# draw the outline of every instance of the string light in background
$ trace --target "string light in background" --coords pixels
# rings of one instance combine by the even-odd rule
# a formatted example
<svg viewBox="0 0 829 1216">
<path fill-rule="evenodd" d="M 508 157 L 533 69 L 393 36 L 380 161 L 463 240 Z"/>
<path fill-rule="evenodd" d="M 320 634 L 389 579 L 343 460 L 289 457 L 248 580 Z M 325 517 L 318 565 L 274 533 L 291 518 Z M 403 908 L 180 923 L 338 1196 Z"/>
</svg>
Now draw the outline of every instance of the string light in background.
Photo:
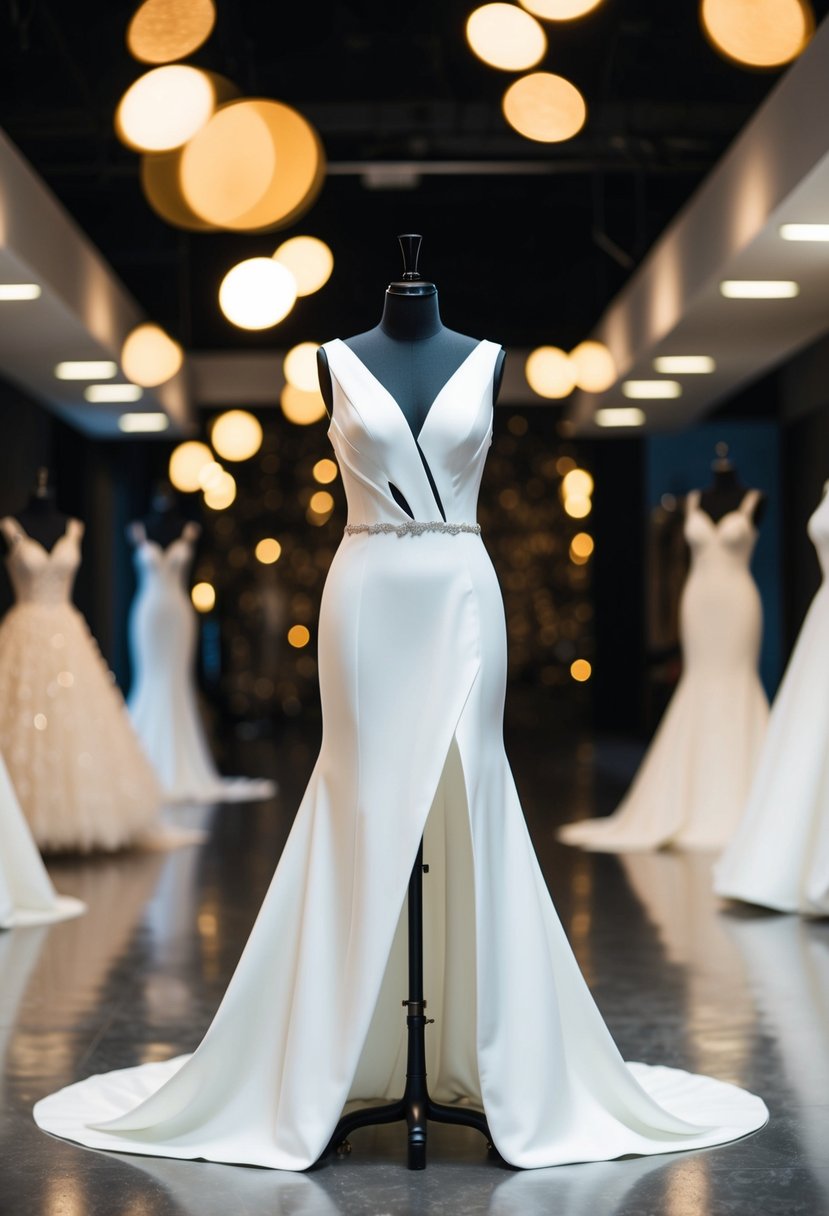
<svg viewBox="0 0 829 1216">
<path fill-rule="evenodd" d="M 578 682 L 585 682 L 589 680 L 592 674 L 592 666 L 588 660 L 580 658 L 573 661 L 570 666 L 570 673 L 572 678 Z"/>
<path fill-rule="evenodd" d="M 299 344 L 288 351 L 283 362 L 283 372 L 287 382 L 303 392 L 318 393 L 319 381 L 317 366 L 317 358 L 318 344 L 307 341 Z"/>
<path fill-rule="evenodd" d="M 814 32 L 815 18 L 811 5 L 804 0 L 701 0 L 700 19 L 703 31 L 714 49 L 731 61 L 754 68 L 776 68 L 792 61 L 804 50 Z"/>
<path fill-rule="evenodd" d="M 156 64 L 161 64 L 188 57 L 204 43 L 212 32 L 216 18 L 215 5 L 209 0 L 145 0 L 134 14 L 127 31 L 127 45 L 130 52 L 139 61 Z"/>
<path fill-rule="evenodd" d="M 247 411 L 237 409 L 225 412 L 215 419 L 211 432 L 211 442 L 216 452 L 225 459 L 236 462 L 248 460 L 259 451 L 262 444 L 263 434 L 261 425 L 256 417 Z"/>
<path fill-rule="evenodd" d="M 299 624 L 295 624 L 288 630 L 287 639 L 291 646 L 298 649 L 306 646 L 310 640 L 310 632 L 306 626 Z"/>
<path fill-rule="evenodd" d="M 587 116 L 586 102 L 576 86 L 561 76 L 545 72 L 536 72 L 521 77 L 508 87 L 502 99 L 502 110 L 507 121 L 520 135 L 537 142 L 562 142 L 575 136 L 584 126 Z"/>
<path fill-rule="evenodd" d="M 329 484 L 335 480 L 338 474 L 338 469 L 336 463 L 332 460 L 328 458 L 323 458 L 315 463 L 313 470 L 313 474 L 314 480 L 323 485 Z"/>
<path fill-rule="evenodd" d="M 226 318 L 237 327 L 248 330 L 260 330 L 272 327 L 284 319 L 292 309 L 296 299 L 296 283 L 290 272 L 272 258 L 254 257 L 240 262 L 228 271 L 220 285 L 219 294 L 220 307 Z"/>
<path fill-rule="evenodd" d="M 588 532 L 579 532 L 572 539 L 570 543 L 569 552 L 570 560 L 577 565 L 583 565 L 590 559 L 595 547 L 593 538 Z"/>
<path fill-rule="evenodd" d="M 216 594 L 215 589 L 211 583 L 203 581 L 195 584 L 191 590 L 191 600 L 196 610 L 201 613 L 206 613 L 211 611 L 215 605 L 216 599 Z"/>
<path fill-rule="evenodd" d="M 554 346 L 542 346 L 532 351 L 525 364 L 525 374 L 530 387 L 539 395 L 547 399 L 560 399 L 570 394 L 575 386 L 575 370 L 566 352 Z"/>
<path fill-rule="evenodd" d="M 182 146 L 194 137 L 209 121 L 216 105 L 216 95 L 209 76 L 199 69 L 185 65 L 168 65 L 149 71 L 140 77 L 126 90 L 117 107 L 115 125 L 119 140 L 135 150 L 149 152 L 168 151 Z"/>
<path fill-rule="evenodd" d="M 570 469 L 564 474 L 560 489 L 560 495 L 565 512 L 572 518 L 581 519 L 589 515 L 592 509 L 591 497 L 594 489 L 594 481 L 590 473 L 578 466 Z"/>
<path fill-rule="evenodd" d="M 282 547 L 279 541 L 274 538 L 262 538 L 257 544 L 255 550 L 255 556 L 258 561 L 265 565 L 270 565 L 276 563 L 279 559 L 282 553 Z"/>
<path fill-rule="evenodd" d="M 224 470 L 221 464 L 213 460 L 201 468 L 198 479 L 200 489 L 204 491 L 210 490 L 218 487 L 222 480 Z"/>
<path fill-rule="evenodd" d="M 221 511 L 232 505 L 236 498 L 237 488 L 235 479 L 229 472 L 222 470 L 221 477 L 204 492 L 203 497 L 205 505 L 215 511 Z"/>
<path fill-rule="evenodd" d="M 329 279 L 333 271 L 334 263 L 333 253 L 327 244 L 318 238 L 309 236 L 296 236 L 282 243 L 273 254 L 274 259 L 286 267 L 293 275 L 297 285 L 297 295 L 303 297 L 314 293 L 322 288 Z"/>
<path fill-rule="evenodd" d="M 522 71 L 534 66 L 542 59 L 547 49 L 547 37 L 541 25 L 528 13 L 512 4 L 502 3 L 489 3 L 473 11 L 467 19 L 466 35 L 469 46 L 475 55 L 489 66 L 508 71 Z"/>
<path fill-rule="evenodd" d="M 179 444 L 171 454 L 168 465 L 168 476 L 173 487 L 184 493 L 195 492 L 201 488 L 200 477 L 204 468 L 214 463 L 214 457 L 210 448 L 205 443 L 190 440 Z"/>
<path fill-rule="evenodd" d="M 297 425 L 310 425 L 322 419 L 326 414 L 326 408 L 325 403 L 319 391 L 304 391 L 289 383 L 284 386 L 280 395 L 280 404 L 283 414 L 287 420 Z"/>
<path fill-rule="evenodd" d="M 614 358 L 607 346 L 600 342 L 588 339 L 576 346 L 570 353 L 569 357 L 573 367 L 576 386 L 588 393 L 601 393 L 610 388 L 618 377 Z"/>
<path fill-rule="evenodd" d="M 162 328 L 152 323 L 145 323 L 134 328 L 124 342 L 121 354 L 121 362 L 125 375 L 132 381 L 146 388 L 159 386 L 173 377 L 183 365 L 184 354 L 181 346 L 166 334 Z"/>
</svg>

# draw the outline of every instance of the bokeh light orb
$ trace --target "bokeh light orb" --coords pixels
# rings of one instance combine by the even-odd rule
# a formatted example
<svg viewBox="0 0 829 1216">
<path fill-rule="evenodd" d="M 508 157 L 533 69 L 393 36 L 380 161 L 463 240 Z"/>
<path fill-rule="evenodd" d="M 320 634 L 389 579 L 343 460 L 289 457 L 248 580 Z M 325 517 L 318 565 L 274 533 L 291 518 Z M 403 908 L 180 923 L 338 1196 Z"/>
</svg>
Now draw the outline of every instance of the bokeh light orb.
<svg viewBox="0 0 829 1216">
<path fill-rule="evenodd" d="M 560 399 L 570 394 L 575 386 L 575 370 L 566 352 L 554 346 L 542 346 L 534 350 L 527 359 L 525 366 L 526 379 L 532 389 L 539 395 L 547 399 Z"/>
<path fill-rule="evenodd" d="M 575 136 L 586 123 L 587 109 L 583 96 L 573 84 L 561 76 L 544 72 L 536 72 L 521 77 L 508 87 L 502 99 L 502 110 L 507 121 L 520 135 L 537 142 L 562 142 Z"/>
<path fill-rule="evenodd" d="M 587 392 L 598 393 L 606 391 L 614 384 L 617 377 L 617 371 L 613 357 L 606 345 L 598 341 L 588 340 L 576 346 L 570 353 L 570 359 L 574 369 L 576 386 Z"/>
<path fill-rule="evenodd" d="M 314 493 L 311 497 L 309 504 L 310 509 L 316 514 L 320 515 L 330 513 L 334 507 L 334 499 L 330 492 L 323 490 Z"/>
<path fill-rule="evenodd" d="M 337 464 L 332 460 L 328 458 L 323 458 L 315 463 L 312 471 L 314 480 L 323 485 L 330 484 L 337 478 L 338 472 Z"/>
<path fill-rule="evenodd" d="M 558 21 L 572 20 L 583 16 L 597 8 L 602 0 L 519 0 L 523 8 L 543 20 Z"/>
<path fill-rule="evenodd" d="M 237 327 L 248 330 L 262 330 L 278 324 L 292 309 L 296 299 L 296 284 L 290 272 L 270 257 L 254 257 L 240 262 L 225 275 L 219 290 L 219 304 L 226 318 Z"/>
<path fill-rule="evenodd" d="M 134 14 L 127 29 L 127 45 L 130 52 L 139 61 L 156 64 L 162 64 L 186 58 L 205 42 L 212 32 L 217 17 L 213 0 L 145 0 Z"/>
<path fill-rule="evenodd" d="M 214 463 L 213 453 L 207 445 L 198 441 L 185 441 L 177 446 L 171 454 L 168 465 L 168 476 L 171 483 L 178 490 L 184 492 L 195 492 L 201 488 L 200 479 L 202 472 L 205 467 Z"/>
<path fill-rule="evenodd" d="M 262 426 L 254 415 L 246 411 L 236 409 L 225 412 L 215 419 L 211 432 L 211 442 L 216 452 L 226 460 L 237 462 L 250 459 L 261 447 L 263 436 Z"/>
<path fill-rule="evenodd" d="M 327 244 L 318 238 L 309 236 L 297 236 L 285 241 L 278 247 L 273 256 L 293 274 L 297 285 L 297 295 L 303 297 L 314 293 L 322 288 L 331 276 L 334 264 L 333 253 Z"/>
<path fill-rule="evenodd" d="M 206 613 L 212 610 L 215 605 L 216 599 L 216 594 L 215 589 L 211 583 L 203 581 L 194 585 L 191 591 L 191 601 L 198 612 Z"/>
<path fill-rule="evenodd" d="M 580 658 L 575 660 L 571 663 L 570 670 L 571 677 L 578 682 L 585 682 L 589 680 L 592 674 L 592 666 L 588 660 Z"/>
<path fill-rule="evenodd" d="M 563 505 L 566 514 L 572 518 L 577 519 L 582 519 L 587 517 L 591 513 L 592 507 L 591 499 L 586 496 L 581 496 L 572 494 L 564 498 Z"/>
<path fill-rule="evenodd" d="M 218 487 L 224 473 L 223 465 L 215 461 L 211 462 L 203 466 L 199 474 L 199 487 L 203 490 L 207 490 Z"/>
<path fill-rule="evenodd" d="M 280 397 L 280 403 L 282 411 L 287 420 L 297 425 L 310 425 L 322 419 L 326 414 L 326 408 L 325 403 L 319 391 L 309 392 L 299 389 L 291 384 L 286 384 L 282 390 Z"/>
<path fill-rule="evenodd" d="M 185 145 L 209 122 L 215 106 L 215 92 L 209 77 L 197 68 L 176 64 L 153 69 L 134 82 L 121 98 L 116 111 L 116 132 L 123 143 L 136 150 L 148 152 L 168 151 Z"/>
<path fill-rule="evenodd" d="M 540 24 L 527 12 L 513 4 L 501 3 L 488 3 L 474 10 L 467 19 L 466 28 L 467 41 L 474 54 L 489 66 L 508 71 L 521 71 L 533 67 L 543 58 L 547 48 L 546 34 Z"/>
<path fill-rule="evenodd" d="M 182 347 L 176 342 L 158 325 L 151 323 L 144 323 L 133 329 L 123 344 L 121 355 L 121 364 L 124 372 L 129 380 L 146 388 L 156 387 L 171 379 L 182 367 L 184 356 Z"/>
<path fill-rule="evenodd" d="M 592 495 L 594 488 L 594 480 L 592 476 L 587 470 L 576 467 L 567 472 L 562 481 L 562 492 L 565 497 L 588 498 Z"/>
<path fill-rule="evenodd" d="M 260 539 L 255 548 L 255 557 L 261 564 L 268 565 L 276 563 L 280 558 L 282 551 L 282 547 L 279 541 L 271 537 Z"/>
<path fill-rule="evenodd" d="M 801 53 L 811 38 L 815 24 L 812 6 L 803 0 L 701 0 L 700 15 L 703 31 L 716 50 L 728 59 L 755 68 L 775 68 L 792 61 Z"/>
<path fill-rule="evenodd" d="M 304 647 L 310 642 L 310 632 L 306 626 L 299 624 L 295 624 L 288 630 L 287 639 L 291 647 L 299 649 Z"/>
<path fill-rule="evenodd" d="M 221 478 L 203 493 L 204 504 L 212 510 L 217 511 L 226 509 L 235 501 L 237 494 L 237 487 L 235 479 L 229 472 L 223 470 Z"/>
<path fill-rule="evenodd" d="M 283 362 L 283 372 L 287 383 L 305 392 L 317 392 L 319 387 L 319 379 L 317 367 L 317 352 L 319 348 L 318 344 L 310 341 L 306 341 L 299 344 L 288 351 Z"/>
</svg>

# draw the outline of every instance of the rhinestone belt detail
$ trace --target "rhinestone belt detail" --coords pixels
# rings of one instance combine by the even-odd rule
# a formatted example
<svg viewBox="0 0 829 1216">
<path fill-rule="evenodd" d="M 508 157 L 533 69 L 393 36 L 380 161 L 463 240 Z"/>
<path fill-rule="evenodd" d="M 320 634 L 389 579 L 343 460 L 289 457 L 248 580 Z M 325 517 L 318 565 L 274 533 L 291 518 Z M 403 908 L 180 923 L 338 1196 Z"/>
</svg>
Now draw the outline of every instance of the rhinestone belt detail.
<svg viewBox="0 0 829 1216">
<path fill-rule="evenodd" d="M 426 533 L 442 533 L 454 536 L 463 533 L 481 535 L 481 529 L 479 524 L 411 521 L 407 523 L 397 524 L 386 523 L 368 524 L 349 524 L 344 527 L 345 534 L 350 535 L 362 533 L 371 535 L 382 534 L 391 534 L 401 537 L 408 535 L 416 536 Z"/>
</svg>

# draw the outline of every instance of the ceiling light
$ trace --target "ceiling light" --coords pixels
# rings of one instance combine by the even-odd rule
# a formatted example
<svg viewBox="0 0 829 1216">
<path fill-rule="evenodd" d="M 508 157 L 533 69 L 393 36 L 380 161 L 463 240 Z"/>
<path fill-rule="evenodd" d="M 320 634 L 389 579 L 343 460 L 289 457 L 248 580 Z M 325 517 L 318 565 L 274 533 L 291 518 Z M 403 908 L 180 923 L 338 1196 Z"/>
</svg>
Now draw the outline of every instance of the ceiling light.
<svg viewBox="0 0 829 1216">
<path fill-rule="evenodd" d="M 328 281 L 333 270 L 334 262 L 333 254 L 327 244 L 318 238 L 307 236 L 297 236 L 282 243 L 272 256 L 292 273 L 297 283 L 297 295 L 302 297 L 315 293 Z"/>
<path fill-rule="evenodd" d="M 145 0 L 133 16 L 127 31 L 127 47 L 135 58 L 144 62 L 160 64 L 186 58 L 202 45 L 212 32 L 216 17 L 215 7 L 211 0 Z"/>
<path fill-rule="evenodd" d="M 57 379 L 66 381 L 83 380 L 105 380 L 113 378 L 117 374 L 118 368 L 114 361 L 104 360 L 88 360 L 86 361 L 64 361 L 57 364 L 54 369 L 54 374 Z"/>
<path fill-rule="evenodd" d="M 0 283 L 0 301 L 18 301 L 31 300 L 39 298 L 42 290 L 39 284 L 33 283 Z"/>
<path fill-rule="evenodd" d="M 634 399 L 660 399 L 679 398 L 682 393 L 682 386 L 678 381 L 670 380 L 625 380 L 622 385 L 623 396 Z"/>
<path fill-rule="evenodd" d="M 143 389 L 137 384 L 94 384 L 87 387 L 84 391 L 84 397 L 89 403 L 131 402 L 139 400 L 143 395 Z"/>
<path fill-rule="evenodd" d="M 700 17 L 703 30 L 714 48 L 728 58 L 751 67 L 779 67 L 796 58 L 806 46 L 814 30 L 814 14 L 807 0 L 701 0 Z"/>
<path fill-rule="evenodd" d="M 203 469 L 214 461 L 213 453 L 205 443 L 190 440 L 179 444 L 171 454 L 168 466 L 168 476 L 171 483 L 175 488 L 183 492 L 194 492 L 200 489 L 200 479 Z"/>
<path fill-rule="evenodd" d="M 317 422 L 325 416 L 326 412 L 325 402 L 318 390 L 311 392 L 302 390 L 289 383 L 283 387 L 280 397 L 280 403 L 282 411 L 287 420 L 298 425 L 307 425 Z"/>
<path fill-rule="evenodd" d="M 715 361 L 711 356 L 703 355 L 679 355 L 669 356 L 654 357 L 653 364 L 654 370 L 660 373 L 671 374 L 709 374 L 714 372 L 716 367 Z"/>
<path fill-rule="evenodd" d="M 584 125 L 587 113 L 586 104 L 579 90 L 563 77 L 549 73 L 539 72 L 523 76 L 507 88 L 502 100 L 502 107 L 505 118 L 513 128 L 526 138 L 541 142 L 560 142 L 574 137 Z"/>
<path fill-rule="evenodd" d="M 525 375 L 530 386 L 538 395 L 548 399 L 560 399 L 570 394 L 575 386 L 575 370 L 566 352 L 553 346 L 542 346 L 532 351 L 525 364 Z"/>
<path fill-rule="evenodd" d="M 782 239 L 790 241 L 821 242 L 829 242 L 829 224 L 823 223 L 786 223 L 781 226 L 779 231 Z"/>
<path fill-rule="evenodd" d="M 154 69 L 139 77 L 120 99 L 116 114 L 116 132 L 123 143 L 134 149 L 151 152 L 167 151 L 180 147 L 190 141 L 209 120 L 216 104 L 216 95 L 209 76 L 197 68 L 176 64 Z"/>
<path fill-rule="evenodd" d="M 226 318 L 241 329 L 260 330 L 274 326 L 290 312 L 296 300 L 296 283 L 291 273 L 283 266 L 269 257 L 255 257 L 240 262 L 225 275 L 219 290 L 219 304 Z"/>
<path fill-rule="evenodd" d="M 167 430 L 169 426 L 169 420 L 165 413 L 158 412 L 148 412 L 144 413 L 123 413 L 118 420 L 118 428 L 125 433 L 142 433 L 161 432 Z"/>
<path fill-rule="evenodd" d="M 131 380 L 145 387 L 157 387 L 172 378 L 181 368 L 184 356 L 181 346 L 166 334 L 162 328 L 152 323 L 144 323 L 133 329 L 124 342 L 121 353 L 121 361 L 124 372 Z"/>
<path fill-rule="evenodd" d="M 316 343 L 309 341 L 299 344 L 288 351 L 283 362 L 283 371 L 286 381 L 302 391 L 309 392 L 316 392 L 319 387 L 319 379 L 317 363 L 317 353 L 320 346 Z"/>
<path fill-rule="evenodd" d="M 602 0 L 520 0 L 522 7 L 537 16 L 545 20 L 561 21 L 574 19 L 585 15 L 597 7 Z"/>
<path fill-rule="evenodd" d="M 581 343 L 571 351 L 569 357 L 574 368 L 576 385 L 583 390 L 592 393 L 601 393 L 610 388 L 617 378 L 617 371 L 613 357 L 606 345 L 597 341 L 589 340 Z"/>
<path fill-rule="evenodd" d="M 636 427 L 644 425 L 646 421 L 646 416 L 643 410 L 634 407 L 628 408 L 607 408 L 599 409 L 594 416 L 594 420 L 597 425 L 604 428 L 621 427 Z"/>
<path fill-rule="evenodd" d="M 799 286 L 796 282 L 788 280 L 725 280 L 720 283 L 720 290 L 722 295 L 727 298 L 742 299 L 774 299 L 793 298 L 799 294 Z"/>
<path fill-rule="evenodd" d="M 473 11 L 467 19 L 466 35 L 470 48 L 477 57 L 490 66 L 507 71 L 521 71 L 535 66 L 543 57 L 547 48 L 546 34 L 538 22 L 526 12 L 512 4 L 502 3 L 489 3 Z"/>
<path fill-rule="evenodd" d="M 261 447 L 263 436 L 262 426 L 254 415 L 246 411 L 237 409 L 228 411 L 220 415 L 213 424 L 211 435 L 212 444 L 218 454 L 228 460 L 236 462 L 250 459 Z"/>
</svg>

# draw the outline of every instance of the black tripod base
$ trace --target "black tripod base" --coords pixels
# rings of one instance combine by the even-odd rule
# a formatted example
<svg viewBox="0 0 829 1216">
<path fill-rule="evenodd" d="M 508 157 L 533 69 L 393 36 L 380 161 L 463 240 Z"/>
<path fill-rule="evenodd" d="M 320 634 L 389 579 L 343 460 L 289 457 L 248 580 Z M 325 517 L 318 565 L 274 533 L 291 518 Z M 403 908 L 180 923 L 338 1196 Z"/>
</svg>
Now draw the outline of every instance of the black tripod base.
<svg viewBox="0 0 829 1216">
<path fill-rule="evenodd" d="M 326 1150 L 326 1156 L 330 1151 L 349 1152 L 348 1135 L 365 1126 L 401 1122 L 406 1122 L 408 1130 L 407 1143 L 407 1165 L 410 1170 L 426 1169 L 428 1122 L 435 1122 L 470 1127 L 480 1132 L 491 1146 L 490 1134 L 485 1116 L 479 1112 L 435 1103 L 427 1094 L 424 1100 L 418 1101 L 411 1097 L 405 1097 L 391 1103 L 355 1111 L 340 1120 Z"/>
</svg>

